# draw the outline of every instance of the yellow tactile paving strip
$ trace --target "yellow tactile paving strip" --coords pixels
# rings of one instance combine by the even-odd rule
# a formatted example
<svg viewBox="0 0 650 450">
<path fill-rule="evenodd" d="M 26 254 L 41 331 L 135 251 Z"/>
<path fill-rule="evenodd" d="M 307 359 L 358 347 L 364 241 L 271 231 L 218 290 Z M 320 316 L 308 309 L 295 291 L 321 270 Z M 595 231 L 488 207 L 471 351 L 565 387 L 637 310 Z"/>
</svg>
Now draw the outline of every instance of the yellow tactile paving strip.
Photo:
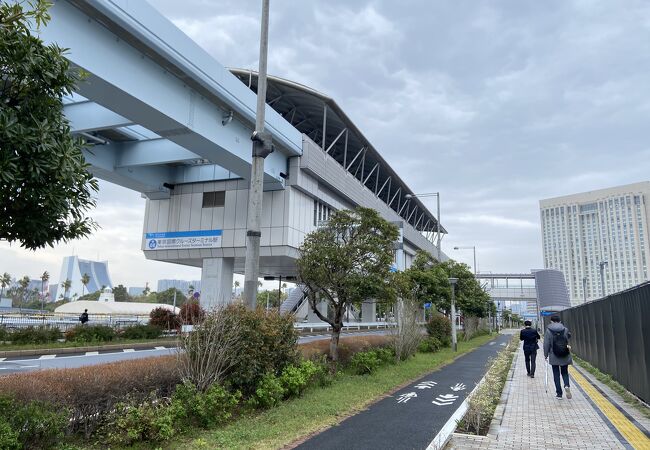
<svg viewBox="0 0 650 450">
<path fill-rule="evenodd" d="M 618 430 L 625 439 L 637 450 L 650 450 L 650 439 L 640 430 L 606 398 L 592 386 L 590 382 L 576 370 L 571 367 L 570 372 L 571 376 L 591 399 L 608 419 Z"/>
</svg>

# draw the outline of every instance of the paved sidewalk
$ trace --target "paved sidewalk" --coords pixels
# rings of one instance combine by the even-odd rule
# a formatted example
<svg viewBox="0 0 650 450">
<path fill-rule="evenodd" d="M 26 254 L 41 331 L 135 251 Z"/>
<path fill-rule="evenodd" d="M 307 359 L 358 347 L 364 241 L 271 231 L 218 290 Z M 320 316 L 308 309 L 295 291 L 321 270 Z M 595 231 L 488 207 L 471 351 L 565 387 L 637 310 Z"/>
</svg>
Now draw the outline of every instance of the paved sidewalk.
<svg viewBox="0 0 650 450">
<path fill-rule="evenodd" d="M 549 367 L 548 393 L 545 392 L 544 374 L 545 364 L 541 348 L 537 353 L 537 372 L 534 379 L 527 377 L 523 355 L 517 358 L 515 370 L 507 405 L 497 440 L 490 448 L 511 449 L 529 448 L 542 449 L 552 448 L 575 449 L 620 449 L 625 448 L 606 422 L 601 417 L 572 379 L 572 389 L 573 399 L 556 400 L 551 367 Z"/>
</svg>

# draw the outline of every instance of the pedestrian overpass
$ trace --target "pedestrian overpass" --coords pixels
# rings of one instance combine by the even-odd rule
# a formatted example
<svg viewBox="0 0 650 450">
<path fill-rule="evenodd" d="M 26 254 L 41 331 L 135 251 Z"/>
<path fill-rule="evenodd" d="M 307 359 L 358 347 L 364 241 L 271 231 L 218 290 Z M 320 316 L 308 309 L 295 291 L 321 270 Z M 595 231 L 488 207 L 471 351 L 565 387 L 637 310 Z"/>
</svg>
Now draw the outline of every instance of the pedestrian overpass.
<svg viewBox="0 0 650 450">
<path fill-rule="evenodd" d="M 553 269 L 544 269 L 542 270 L 533 270 L 529 273 L 478 273 L 476 276 L 497 306 L 499 317 L 504 309 L 508 309 L 526 319 L 535 321 L 542 316 L 555 312 L 561 311 L 571 306 L 569 301 L 568 292 L 563 273 Z"/>
<path fill-rule="evenodd" d="M 74 132 L 89 144 L 84 153 L 95 177 L 141 192 L 147 198 L 141 248 L 148 259 L 202 267 L 201 302 L 207 307 L 230 302 L 233 273 L 243 273 L 252 134 L 255 123 L 257 76 L 254 71 L 226 69 L 145 1 L 113 0 L 58 0 L 51 9 L 52 20 L 40 33 L 44 40 L 69 49 L 66 57 L 84 74 L 74 94 L 65 100 L 64 110 Z M 269 77 L 265 120 L 276 150 L 265 160 L 264 191 L 259 275 L 293 280 L 296 276 L 295 259 L 304 236 L 327 221 L 332 211 L 360 206 L 375 208 L 385 219 L 400 225 L 402 239 L 394 260 L 399 269 L 409 265 L 417 250 L 425 250 L 443 261 L 433 242 L 447 232 L 331 97 L 299 84 L 276 77 Z"/>
</svg>

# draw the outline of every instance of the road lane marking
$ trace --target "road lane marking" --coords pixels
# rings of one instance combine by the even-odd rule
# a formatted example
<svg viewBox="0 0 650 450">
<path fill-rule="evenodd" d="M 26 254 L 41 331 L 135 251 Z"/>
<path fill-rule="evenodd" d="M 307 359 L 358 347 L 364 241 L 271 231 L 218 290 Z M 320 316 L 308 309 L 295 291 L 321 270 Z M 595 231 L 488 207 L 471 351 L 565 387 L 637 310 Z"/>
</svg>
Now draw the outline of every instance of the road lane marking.
<svg viewBox="0 0 650 450">
<path fill-rule="evenodd" d="M 166 347 L 164 346 L 159 346 L 155 347 L 155 350 L 166 350 Z"/>
<path fill-rule="evenodd" d="M 135 349 L 123 349 L 123 352 L 126 353 L 135 352 Z"/>
<path fill-rule="evenodd" d="M 639 449 L 650 448 L 650 439 L 608 400 L 581 374 L 576 369 L 570 368 L 571 376 L 614 426 L 635 449 Z"/>
<path fill-rule="evenodd" d="M 430 389 L 434 387 L 434 386 L 438 384 L 434 381 L 425 381 L 416 385 L 415 388 L 418 389 L 422 390 L 425 389 Z"/>
<path fill-rule="evenodd" d="M 97 351 L 89 351 L 85 353 L 85 356 L 95 356 L 99 355 L 99 352 Z"/>
<path fill-rule="evenodd" d="M 0 357 L 0 362 L 2 362 L 6 360 L 5 356 L 4 358 L 3 356 L 1 359 Z"/>
<path fill-rule="evenodd" d="M 418 397 L 416 396 L 418 395 L 414 392 L 409 392 L 411 393 L 406 393 L 399 395 L 398 400 L 397 398 L 397 403 L 405 403 L 409 401 L 410 399 Z"/>
<path fill-rule="evenodd" d="M 40 360 L 44 360 L 55 359 L 56 357 L 56 355 L 43 355 L 38 358 Z"/>
</svg>

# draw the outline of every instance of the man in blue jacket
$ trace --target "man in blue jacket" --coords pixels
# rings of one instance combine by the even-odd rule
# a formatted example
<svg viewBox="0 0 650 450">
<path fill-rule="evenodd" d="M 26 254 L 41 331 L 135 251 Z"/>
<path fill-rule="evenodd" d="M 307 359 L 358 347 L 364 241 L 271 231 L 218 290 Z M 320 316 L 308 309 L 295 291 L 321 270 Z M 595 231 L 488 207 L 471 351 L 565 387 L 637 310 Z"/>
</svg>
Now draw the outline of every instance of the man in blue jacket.
<svg viewBox="0 0 650 450">
<path fill-rule="evenodd" d="M 524 321 L 525 328 L 520 331 L 520 340 L 524 341 L 523 344 L 523 348 L 527 373 L 530 378 L 534 378 L 536 366 L 536 360 L 537 350 L 539 349 L 538 342 L 540 336 L 538 332 L 531 328 L 532 323 L 528 320 Z"/>
</svg>

